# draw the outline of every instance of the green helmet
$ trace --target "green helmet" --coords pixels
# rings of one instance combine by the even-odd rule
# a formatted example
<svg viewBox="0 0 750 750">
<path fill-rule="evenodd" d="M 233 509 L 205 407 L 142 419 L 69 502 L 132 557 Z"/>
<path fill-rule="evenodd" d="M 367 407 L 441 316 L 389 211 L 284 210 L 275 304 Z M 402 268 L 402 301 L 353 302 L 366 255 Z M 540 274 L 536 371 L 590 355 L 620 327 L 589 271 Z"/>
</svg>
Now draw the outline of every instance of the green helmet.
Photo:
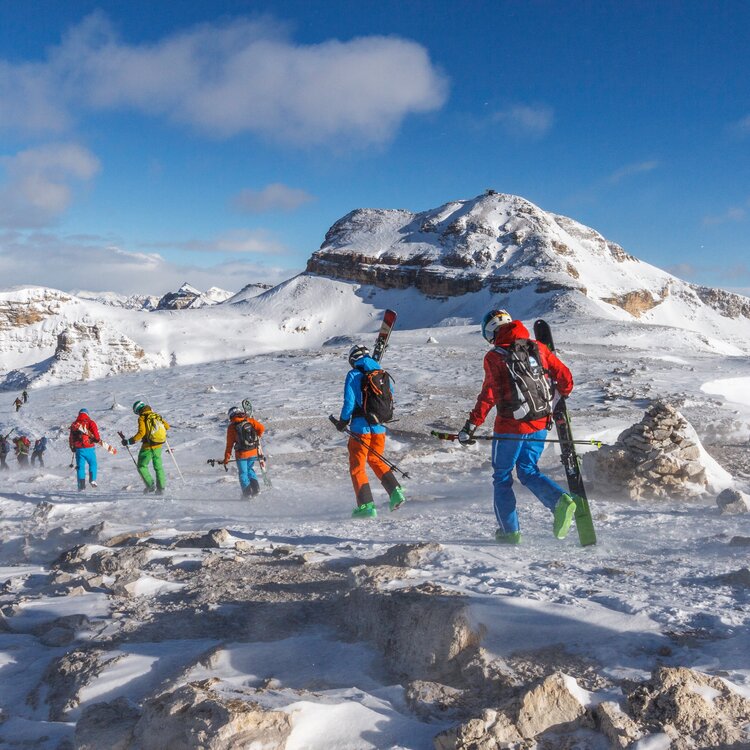
<svg viewBox="0 0 750 750">
<path fill-rule="evenodd" d="M 137 400 L 133 405 L 132 409 L 135 414 L 140 414 L 140 413 L 146 406 L 146 405 L 143 401 L 139 400 Z"/>
</svg>

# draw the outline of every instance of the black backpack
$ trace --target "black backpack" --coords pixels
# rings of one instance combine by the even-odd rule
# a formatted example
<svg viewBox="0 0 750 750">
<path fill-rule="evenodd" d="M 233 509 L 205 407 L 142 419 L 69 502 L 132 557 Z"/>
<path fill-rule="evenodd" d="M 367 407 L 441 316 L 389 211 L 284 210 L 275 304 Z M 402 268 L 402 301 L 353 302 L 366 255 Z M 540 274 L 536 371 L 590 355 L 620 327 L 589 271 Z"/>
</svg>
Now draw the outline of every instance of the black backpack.
<svg viewBox="0 0 750 750">
<path fill-rule="evenodd" d="M 393 395 L 391 387 L 392 379 L 387 371 L 380 369 L 363 373 L 362 390 L 362 414 L 370 425 L 385 424 L 393 419 L 394 411 Z"/>
<path fill-rule="evenodd" d="M 510 376 L 511 390 L 511 402 L 497 405 L 500 416 L 513 418 L 519 421 L 531 421 L 550 416 L 552 396 L 550 384 L 543 366 L 537 343 L 529 339 L 517 339 L 509 347 L 496 347 L 495 351 L 499 353 L 505 362 Z"/>
<path fill-rule="evenodd" d="M 235 425 L 237 438 L 235 448 L 238 451 L 245 451 L 258 449 L 259 444 L 259 440 L 257 432 L 254 426 L 249 421 L 245 420 Z"/>
</svg>

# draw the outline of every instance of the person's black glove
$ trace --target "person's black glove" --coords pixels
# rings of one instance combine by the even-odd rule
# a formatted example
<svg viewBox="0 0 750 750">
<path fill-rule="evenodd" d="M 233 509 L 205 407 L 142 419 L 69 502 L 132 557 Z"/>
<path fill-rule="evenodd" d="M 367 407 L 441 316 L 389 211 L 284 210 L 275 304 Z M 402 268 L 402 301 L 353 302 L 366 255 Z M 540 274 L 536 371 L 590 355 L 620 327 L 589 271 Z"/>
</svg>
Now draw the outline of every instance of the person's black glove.
<svg viewBox="0 0 750 750">
<path fill-rule="evenodd" d="M 463 445 L 471 445 L 477 443 L 473 436 L 477 426 L 473 424 L 468 420 L 467 420 L 459 433 L 457 437 L 460 444 Z"/>
<path fill-rule="evenodd" d="M 339 432 L 345 432 L 349 424 L 348 420 L 337 419 L 334 423 L 336 428 Z"/>
<path fill-rule="evenodd" d="M 127 439 L 123 438 L 122 437 L 121 444 L 121 445 L 125 447 L 129 444 Z"/>
</svg>

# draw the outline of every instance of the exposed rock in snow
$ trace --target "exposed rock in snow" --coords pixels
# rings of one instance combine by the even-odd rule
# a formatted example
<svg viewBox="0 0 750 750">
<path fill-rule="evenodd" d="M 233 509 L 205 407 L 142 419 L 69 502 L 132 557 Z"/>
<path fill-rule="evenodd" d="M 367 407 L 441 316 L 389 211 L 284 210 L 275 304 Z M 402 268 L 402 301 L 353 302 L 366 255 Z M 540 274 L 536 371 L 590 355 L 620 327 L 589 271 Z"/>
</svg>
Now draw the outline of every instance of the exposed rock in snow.
<svg viewBox="0 0 750 750">
<path fill-rule="evenodd" d="M 747 513 L 750 508 L 750 498 L 744 493 L 735 489 L 727 488 L 721 491 L 715 500 L 722 514 L 730 514 Z"/>
<path fill-rule="evenodd" d="M 281 711 L 268 710 L 252 702 L 223 697 L 210 690 L 214 681 L 208 680 L 200 683 L 191 683 L 147 701 L 144 706 L 142 715 L 134 729 L 134 739 L 141 750 L 191 750 L 198 747 L 207 750 L 234 750 L 257 747 L 266 750 L 284 750 L 292 725 L 290 715 Z"/>
<path fill-rule="evenodd" d="M 727 483 L 731 479 L 704 450 L 694 429 L 675 408 L 658 400 L 646 412 L 642 420 L 621 433 L 613 446 L 605 446 L 595 452 L 587 453 L 584 458 L 584 466 L 592 483 L 602 488 L 628 495 L 632 499 L 661 499 L 671 497 L 695 497 L 703 494 L 718 482 Z"/>
<path fill-rule="evenodd" d="M 56 347 L 51 363 L 45 372 L 36 379 L 37 384 L 56 383 L 79 379 L 88 380 L 163 366 L 165 361 L 155 357 L 147 356 L 144 350 L 128 337 L 107 327 L 105 323 L 80 321 L 70 324 L 58 334 Z"/>
<path fill-rule="evenodd" d="M 741 742 L 744 738 L 743 728 L 750 720 L 750 701 L 730 689 L 722 680 L 682 667 L 662 667 L 653 673 L 650 681 L 634 689 L 628 696 L 628 704 L 633 717 L 652 731 L 664 732 L 673 739 L 672 749 L 679 750 L 690 748 L 714 748 Z"/>
<path fill-rule="evenodd" d="M 264 283 L 249 283 L 238 292 L 222 302 L 221 304 L 233 304 L 246 301 L 259 295 L 272 288 L 272 285 Z"/>
<path fill-rule="evenodd" d="M 628 748 L 642 736 L 643 732 L 634 721 L 618 704 L 611 701 L 604 701 L 595 707 L 595 719 L 600 732 L 608 738 L 613 748 Z"/>
<path fill-rule="evenodd" d="M 494 295 L 505 295 L 523 288 L 528 294 L 586 297 L 608 317 L 631 317 L 670 322 L 676 318 L 666 307 L 686 305 L 681 317 L 692 317 L 696 309 L 709 308 L 717 318 L 750 318 L 750 299 L 732 293 L 691 285 L 632 256 L 594 230 L 569 218 L 547 212 L 521 197 L 491 191 L 472 199 L 456 201 L 417 214 L 404 210 L 356 209 L 331 226 L 319 250 L 308 260 L 307 269 L 310 273 L 391 289 L 414 287 L 432 297 L 451 297 L 487 289 Z"/>
<path fill-rule="evenodd" d="M 77 725 L 75 739 L 77 750 L 99 750 L 103 748 L 137 748 L 141 750 L 238 750 L 242 748 L 257 748 L 265 750 L 283 750 L 292 728 L 291 718 L 284 712 L 264 709 L 256 703 L 223 697 L 210 689 L 215 681 L 208 680 L 201 682 L 188 684 L 146 701 L 142 709 L 122 699 L 107 703 L 93 704 L 84 711 Z"/>
<path fill-rule="evenodd" d="M 176 310 L 191 309 L 218 304 L 226 301 L 233 297 L 233 293 L 216 287 L 212 287 L 204 293 L 185 282 L 177 291 L 168 293 L 160 298 L 155 308 L 157 310 Z"/>
</svg>

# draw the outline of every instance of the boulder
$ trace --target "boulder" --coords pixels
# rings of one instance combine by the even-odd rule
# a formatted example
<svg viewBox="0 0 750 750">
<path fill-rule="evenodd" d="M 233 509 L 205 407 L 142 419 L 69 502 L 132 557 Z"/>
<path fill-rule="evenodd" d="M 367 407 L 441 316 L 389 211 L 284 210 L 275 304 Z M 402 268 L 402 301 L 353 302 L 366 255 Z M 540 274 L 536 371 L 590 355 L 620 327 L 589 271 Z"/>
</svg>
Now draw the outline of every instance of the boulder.
<svg viewBox="0 0 750 750">
<path fill-rule="evenodd" d="M 730 689 L 724 681 L 683 667 L 663 667 L 654 671 L 650 680 L 634 689 L 627 697 L 630 712 L 636 720 L 653 732 L 663 732 L 677 738 L 689 738 L 691 744 L 673 744 L 673 748 L 713 748 L 738 743 L 745 739 L 743 729 L 750 720 L 750 701 Z"/>
<path fill-rule="evenodd" d="M 750 506 L 750 502 L 748 502 L 748 496 L 738 490 L 728 488 L 721 491 L 716 499 L 716 502 L 721 514 L 736 514 L 747 513 Z"/>
<path fill-rule="evenodd" d="M 267 710 L 256 703 L 223 696 L 211 690 L 215 679 L 188 684 L 149 700 L 144 704 L 141 717 L 135 727 L 133 735 L 135 746 L 142 750 L 238 750 L 257 748 L 264 750 L 283 750 L 292 728 L 291 716 L 281 711 Z"/>
<path fill-rule="evenodd" d="M 84 709 L 76 725 L 74 740 L 75 750 L 100 750 L 105 747 L 109 750 L 129 750 L 133 747 L 132 742 L 133 732 L 141 714 L 139 708 L 124 698 L 119 698 L 109 703 L 97 703 L 89 706 Z"/>
</svg>

